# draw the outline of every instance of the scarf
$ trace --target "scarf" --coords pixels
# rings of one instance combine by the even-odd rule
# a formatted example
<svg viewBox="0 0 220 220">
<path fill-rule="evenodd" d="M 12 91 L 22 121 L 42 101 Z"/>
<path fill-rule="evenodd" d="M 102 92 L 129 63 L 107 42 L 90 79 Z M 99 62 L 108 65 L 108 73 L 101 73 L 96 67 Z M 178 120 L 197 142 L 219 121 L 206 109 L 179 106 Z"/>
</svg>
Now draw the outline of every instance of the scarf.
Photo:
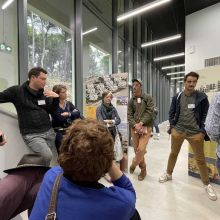
<svg viewBox="0 0 220 220">
<path fill-rule="evenodd" d="M 101 113 L 104 120 L 109 119 L 107 120 L 112 120 L 113 118 L 114 106 L 110 103 L 109 105 L 105 105 L 103 102 L 101 105 Z"/>
</svg>

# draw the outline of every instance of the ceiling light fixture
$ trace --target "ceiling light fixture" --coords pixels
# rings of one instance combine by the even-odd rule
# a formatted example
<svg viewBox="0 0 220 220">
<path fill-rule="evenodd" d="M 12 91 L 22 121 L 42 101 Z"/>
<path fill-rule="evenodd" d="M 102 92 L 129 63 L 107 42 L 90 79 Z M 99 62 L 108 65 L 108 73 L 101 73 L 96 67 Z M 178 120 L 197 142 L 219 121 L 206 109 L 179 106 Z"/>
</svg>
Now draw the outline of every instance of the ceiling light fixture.
<svg viewBox="0 0 220 220">
<path fill-rule="evenodd" d="M 3 10 L 7 8 L 14 0 L 8 0 L 2 5 L 1 9 Z"/>
<path fill-rule="evenodd" d="M 168 76 L 171 75 L 184 74 L 185 74 L 185 71 L 180 71 L 182 72 L 177 72 L 169 73 L 165 74 Z"/>
<path fill-rule="evenodd" d="M 98 28 L 96 27 L 91 29 L 90 29 L 82 33 L 82 35 L 85 35 L 92 32 L 96 31 Z"/>
<path fill-rule="evenodd" d="M 144 42 L 141 46 L 142 48 L 145 47 L 149 47 L 155 45 L 160 44 L 174 40 L 181 38 L 181 34 L 179 34 L 172 36 L 168 37 L 153 41 L 145 43 Z"/>
<path fill-rule="evenodd" d="M 186 54 L 183 52 L 181 53 L 179 53 L 165 56 L 161 57 L 154 58 L 154 61 L 158 61 L 168 59 L 178 57 L 183 56 Z"/>
<path fill-rule="evenodd" d="M 178 81 L 178 83 L 183 83 L 185 81 Z"/>
<path fill-rule="evenodd" d="M 123 14 L 117 17 L 117 22 L 122 21 L 128 18 L 132 17 L 136 15 L 144 12 L 157 7 L 163 4 L 172 1 L 170 0 L 157 0 L 155 1 L 154 1 L 150 3 L 138 8 L 131 11 Z"/>
<path fill-rule="evenodd" d="M 171 80 L 182 79 L 185 77 L 173 77 L 175 78 L 171 78 Z"/>
<path fill-rule="evenodd" d="M 184 64 L 177 64 L 179 65 L 166 66 L 165 66 L 161 68 L 162 70 L 167 69 L 175 68 L 178 67 L 182 67 L 186 65 Z"/>
</svg>

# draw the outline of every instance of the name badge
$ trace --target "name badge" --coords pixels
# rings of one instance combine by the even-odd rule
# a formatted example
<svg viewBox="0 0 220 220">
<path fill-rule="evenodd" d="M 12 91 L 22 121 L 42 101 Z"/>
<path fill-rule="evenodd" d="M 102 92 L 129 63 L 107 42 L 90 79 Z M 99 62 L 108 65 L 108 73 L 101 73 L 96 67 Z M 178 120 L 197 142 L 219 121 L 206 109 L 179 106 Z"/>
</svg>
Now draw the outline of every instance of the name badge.
<svg viewBox="0 0 220 220">
<path fill-rule="evenodd" d="M 188 104 L 188 109 L 194 109 L 195 108 L 195 104 Z"/>
<path fill-rule="evenodd" d="M 38 100 L 38 105 L 45 105 L 46 104 L 45 100 Z"/>
<path fill-rule="evenodd" d="M 141 103 L 141 98 L 137 98 L 137 103 Z"/>
</svg>

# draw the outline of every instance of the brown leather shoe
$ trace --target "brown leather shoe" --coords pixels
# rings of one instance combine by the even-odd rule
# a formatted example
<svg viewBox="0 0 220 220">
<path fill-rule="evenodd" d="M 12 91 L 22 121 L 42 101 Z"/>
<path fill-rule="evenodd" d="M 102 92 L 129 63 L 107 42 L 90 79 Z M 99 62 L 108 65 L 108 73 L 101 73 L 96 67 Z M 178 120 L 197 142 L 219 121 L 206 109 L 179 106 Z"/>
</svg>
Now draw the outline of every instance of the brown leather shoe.
<svg viewBox="0 0 220 220">
<path fill-rule="evenodd" d="M 138 176 L 138 180 L 140 181 L 144 180 L 147 174 L 146 168 L 142 168 L 144 169 L 141 169 L 141 171 L 139 175 Z"/>
<path fill-rule="evenodd" d="M 136 167 L 132 165 L 131 165 L 129 169 L 129 171 L 132 175 L 133 174 Z"/>
</svg>

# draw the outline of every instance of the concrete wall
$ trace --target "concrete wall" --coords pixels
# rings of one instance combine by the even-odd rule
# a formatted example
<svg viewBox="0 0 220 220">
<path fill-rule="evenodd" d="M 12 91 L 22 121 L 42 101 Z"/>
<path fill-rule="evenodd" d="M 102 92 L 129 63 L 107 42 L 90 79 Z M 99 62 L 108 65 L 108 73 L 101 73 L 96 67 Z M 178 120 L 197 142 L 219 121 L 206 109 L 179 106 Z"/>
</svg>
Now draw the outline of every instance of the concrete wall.
<svg viewBox="0 0 220 220">
<path fill-rule="evenodd" d="M 4 111 L 0 109 L 0 123 L 1 121 L 0 129 L 4 132 L 7 137 L 7 144 L 0 148 L 0 175 L 1 179 L 5 174 L 3 172 L 4 169 L 15 167 L 23 155 L 24 154 L 29 152 L 29 150 L 24 143 L 19 131 L 17 119 L 16 115 L 12 113 L 8 114 Z"/>
<path fill-rule="evenodd" d="M 6 175 L 3 171 L 5 169 L 16 167 L 22 156 L 27 153 L 33 153 L 25 144 L 21 136 L 18 125 L 17 116 L 16 114 L 12 113 L 8 113 L 0 107 L 0 129 L 3 131 L 7 138 L 7 144 L 2 147 L 0 147 L 0 178 L 1 178 Z M 57 157 L 56 148 L 52 149 L 53 153 L 54 156 L 52 161 L 51 162 L 51 166 L 57 165 Z"/>
<path fill-rule="evenodd" d="M 185 49 L 186 53 L 185 57 L 186 69 L 186 73 L 190 71 L 195 71 L 200 70 L 204 68 L 204 59 L 211 58 L 220 56 L 220 3 L 214 5 L 194 13 L 190 15 L 186 16 L 186 36 Z"/>
</svg>

